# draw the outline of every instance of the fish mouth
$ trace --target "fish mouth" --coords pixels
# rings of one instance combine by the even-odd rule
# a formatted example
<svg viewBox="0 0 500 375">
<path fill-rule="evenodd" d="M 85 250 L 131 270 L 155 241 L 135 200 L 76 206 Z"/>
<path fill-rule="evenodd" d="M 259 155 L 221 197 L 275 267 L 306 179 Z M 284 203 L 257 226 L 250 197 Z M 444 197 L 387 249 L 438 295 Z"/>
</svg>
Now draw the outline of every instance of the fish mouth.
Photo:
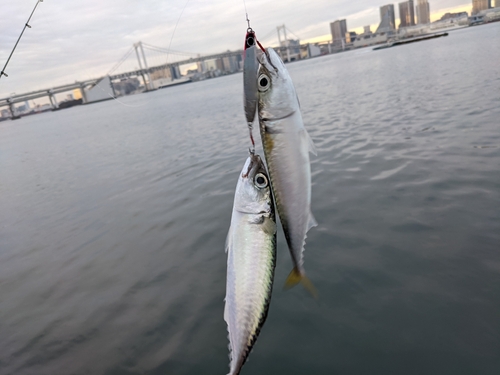
<svg viewBox="0 0 500 375">
<path fill-rule="evenodd" d="M 254 151 L 250 150 L 250 161 L 247 170 L 247 172 L 242 174 L 241 177 L 244 178 L 248 178 L 253 179 L 253 178 L 262 164 L 262 161 L 259 155 L 255 154 Z"/>
<path fill-rule="evenodd" d="M 249 212 L 237 209 L 235 210 L 238 212 L 244 214 L 254 215 L 258 215 L 269 214 L 270 212 L 264 210 L 259 212 Z"/>
<path fill-rule="evenodd" d="M 275 54 L 277 53 L 271 48 L 267 48 L 260 57 L 259 60 L 260 64 L 264 67 L 270 72 L 271 68 L 276 72 L 280 71 L 279 70 L 277 66 L 273 63 L 273 59 L 269 51 L 272 50 L 274 55 Z"/>
<path fill-rule="evenodd" d="M 265 54 L 267 58 L 268 63 L 273 67 L 275 71 L 278 71 L 278 68 L 273 64 L 272 59 L 269 53 L 269 50 L 267 50 L 266 49 Z M 274 50 L 273 51 L 274 53 Z"/>
</svg>

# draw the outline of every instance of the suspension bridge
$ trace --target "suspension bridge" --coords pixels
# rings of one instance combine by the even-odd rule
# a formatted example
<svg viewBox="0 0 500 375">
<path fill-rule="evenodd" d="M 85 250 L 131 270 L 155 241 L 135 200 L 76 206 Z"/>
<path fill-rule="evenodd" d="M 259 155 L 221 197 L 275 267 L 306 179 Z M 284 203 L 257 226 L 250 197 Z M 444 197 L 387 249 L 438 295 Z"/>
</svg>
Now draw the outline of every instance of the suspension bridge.
<svg viewBox="0 0 500 375">
<path fill-rule="evenodd" d="M 5 98 L 0 98 L 0 107 L 8 107 L 9 118 L 18 118 L 17 104 L 47 97 L 50 104 L 43 105 L 45 109 L 52 110 L 58 109 L 61 103 L 57 101 L 56 95 L 68 93 L 70 98 L 78 100 L 78 104 L 84 104 L 116 97 L 136 92 L 151 91 L 171 85 L 233 73 L 241 71 L 243 50 L 229 51 L 216 54 L 203 54 L 174 50 L 156 46 L 141 41 L 131 46 L 127 51 L 107 73 L 102 77 L 80 81 L 70 84 L 19 94 L 15 94 Z M 277 32 L 279 47 L 274 47 L 286 62 L 310 57 L 325 53 L 319 47 L 307 44 L 300 45 L 299 40 L 287 39 L 287 29 L 293 36 L 297 36 L 283 25 L 258 40 L 265 42 Z M 190 77 L 182 76 L 181 70 L 191 73 Z"/>
</svg>

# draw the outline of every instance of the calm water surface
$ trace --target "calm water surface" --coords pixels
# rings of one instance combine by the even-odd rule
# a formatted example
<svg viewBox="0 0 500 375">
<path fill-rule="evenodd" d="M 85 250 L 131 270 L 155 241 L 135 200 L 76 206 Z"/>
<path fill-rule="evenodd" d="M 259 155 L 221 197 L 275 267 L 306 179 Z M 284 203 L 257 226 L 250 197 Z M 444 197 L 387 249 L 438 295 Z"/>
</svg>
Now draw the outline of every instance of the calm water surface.
<svg viewBox="0 0 500 375">
<path fill-rule="evenodd" d="M 305 123 L 319 151 L 312 160 L 313 182 L 312 209 L 320 225 L 308 234 L 305 267 L 321 295 L 316 302 L 300 287 L 284 292 L 281 288 L 292 265 L 280 230 L 275 284 L 269 316 L 243 374 L 499 374 L 500 361 L 500 23 L 452 32 L 448 37 L 379 51 L 364 49 L 287 65 L 300 97 Z M 224 241 L 229 226 L 235 183 L 247 155 L 248 140 L 242 105 L 242 74 L 238 74 L 121 99 L 0 123 L 0 374 L 225 374 L 228 370 L 227 332 L 223 316 L 226 263 Z"/>
</svg>

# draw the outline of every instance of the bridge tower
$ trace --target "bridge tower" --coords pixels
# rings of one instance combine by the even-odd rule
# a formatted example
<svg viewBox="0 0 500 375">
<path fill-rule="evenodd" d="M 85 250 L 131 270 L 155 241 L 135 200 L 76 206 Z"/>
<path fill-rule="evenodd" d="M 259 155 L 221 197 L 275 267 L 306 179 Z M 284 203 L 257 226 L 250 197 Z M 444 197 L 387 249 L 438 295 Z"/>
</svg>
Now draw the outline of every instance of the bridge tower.
<svg viewBox="0 0 500 375">
<path fill-rule="evenodd" d="M 278 39 L 280 47 L 286 47 L 287 58 L 287 62 L 290 62 L 290 57 L 289 44 L 286 33 L 286 27 L 284 24 L 280 26 L 277 26 Z M 283 33 L 283 42 L 281 38 L 282 36 L 282 31 Z"/>
<path fill-rule="evenodd" d="M 53 91 L 52 89 L 47 90 L 47 91 L 51 105 L 51 106 L 53 110 L 57 108 L 58 108 L 58 104 L 54 96 Z"/>
<path fill-rule="evenodd" d="M 151 79 L 149 75 L 147 63 L 143 48 L 142 43 L 140 40 L 139 42 L 134 44 L 134 46 L 139 66 L 144 83 L 146 91 L 150 91 L 153 87 L 150 87 L 151 81 Z M 144 65 L 144 69 L 143 66 L 142 61 L 143 59 Z M 142 60 L 141 61 L 141 56 L 139 55 L 142 55 Z M 147 77 L 147 82 L 146 79 L 146 75 Z M 139 54 L 139 50 L 140 48 L 140 52 Z"/>
<path fill-rule="evenodd" d="M 13 117 L 14 119 L 15 113 L 14 102 L 13 104 L 10 98 L 8 98 L 7 101 L 10 113 L 11 120 Z"/>
</svg>

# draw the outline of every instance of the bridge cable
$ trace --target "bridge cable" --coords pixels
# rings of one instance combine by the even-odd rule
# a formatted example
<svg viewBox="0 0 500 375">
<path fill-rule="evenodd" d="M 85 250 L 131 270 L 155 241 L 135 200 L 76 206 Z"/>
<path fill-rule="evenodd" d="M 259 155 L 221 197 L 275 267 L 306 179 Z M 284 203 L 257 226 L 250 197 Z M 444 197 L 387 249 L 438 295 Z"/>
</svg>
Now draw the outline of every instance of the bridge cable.
<svg viewBox="0 0 500 375">
<path fill-rule="evenodd" d="M 197 54 L 198 53 L 181 51 L 170 49 L 170 50 L 166 48 L 155 46 L 152 45 L 147 43 L 142 42 L 144 48 L 150 49 L 153 50 L 153 49 L 157 50 L 161 52 L 169 52 L 175 54 L 191 56 L 190 55 L 196 56 Z"/>
<path fill-rule="evenodd" d="M 130 55 L 133 52 L 134 48 L 135 47 L 131 47 L 127 52 L 110 70 L 106 75 L 110 75 L 120 67 Z"/>
<path fill-rule="evenodd" d="M 299 40 L 300 40 L 300 37 L 299 37 L 294 33 L 287 27 L 285 27 L 286 29 L 287 30 Z"/>
<path fill-rule="evenodd" d="M 272 30 L 268 33 L 262 37 L 258 39 L 265 41 L 268 40 L 269 40 L 272 36 L 274 40 L 276 37 L 275 32 L 276 34 L 276 30 L 274 29 Z"/>
</svg>

